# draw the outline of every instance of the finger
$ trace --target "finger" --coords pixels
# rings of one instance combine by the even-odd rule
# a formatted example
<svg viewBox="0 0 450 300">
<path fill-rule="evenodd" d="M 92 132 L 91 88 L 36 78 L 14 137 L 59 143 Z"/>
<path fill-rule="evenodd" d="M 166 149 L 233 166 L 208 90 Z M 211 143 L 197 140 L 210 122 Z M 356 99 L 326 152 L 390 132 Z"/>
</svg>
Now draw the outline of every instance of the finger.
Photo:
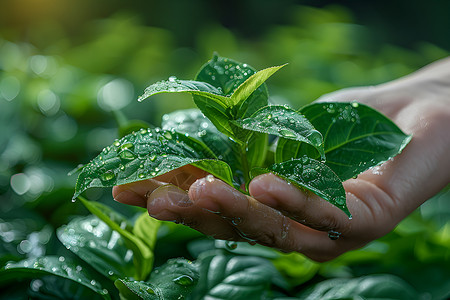
<svg viewBox="0 0 450 300">
<path fill-rule="evenodd" d="M 190 165 L 186 165 L 159 176 L 152 179 L 144 180 L 113 187 L 112 193 L 115 200 L 122 203 L 132 205 L 143 207 L 145 208 L 147 203 L 147 198 L 146 194 L 149 194 L 159 187 L 165 184 L 170 183 L 177 186 L 182 189 L 187 190 L 192 183 L 199 178 L 206 176 L 207 172 Z"/>
<path fill-rule="evenodd" d="M 148 197 L 147 207 L 149 215 L 160 220 L 176 222 L 188 226 L 214 238 L 228 240 L 241 240 L 235 229 L 225 220 L 219 216 L 204 209 L 196 205 L 190 200 L 187 192 L 173 185 L 169 184 L 158 187 Z"/>
<path fill-rule="evenodd" d="M 314 229 L 322 231 L 335 231 L 342 234 L 348 233 L 350 226 L 348 217 L 340 210 L 328 202 L 318 196 L 307 191 L 302 191 L 279 177 L 269 173 L 261 175 L 253 179 L 249 186 L 249 191 L 252 196 L 260 202 L 279 211 L 298 222 Z"/>
<path fill-rule="evenodd" d="M 276 210 L 254 199 L 239 192 L 218 179 L 213 180 L 203 178 L 196 181 L 191 187 L 189 191 L 189 196 L 192 202 L 196 205 L 216 213 L 236 228 L 241 236 L 248 241 L 252 241 L 288 252 L 294 251 L 301 252 L 313 259 L 320 261 L 331 259 L 347 250 L 351 245 L 346 243 L 345 239 L 341 239 L 334 241 L 329 238 L 327 233 L 318 231 L 302 225 L 287 217 Z"/>
</svg>

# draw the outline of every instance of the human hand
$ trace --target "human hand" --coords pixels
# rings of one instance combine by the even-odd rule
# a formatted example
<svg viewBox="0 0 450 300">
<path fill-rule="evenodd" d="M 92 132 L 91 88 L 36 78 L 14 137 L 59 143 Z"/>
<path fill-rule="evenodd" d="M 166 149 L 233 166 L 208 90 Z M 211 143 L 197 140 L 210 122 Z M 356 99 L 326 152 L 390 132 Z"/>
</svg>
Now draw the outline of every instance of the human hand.
<svg viewBox="0 0 450 300">
<path fill-rule="evenodd" d="M 264 244 L 287 252 L 298 251 L 317 261 L 324 261 L 332 259 L 347 251 L 361 247 L 367 243 L 388 233 L 406 216 L 450 182 L 450 131 L 450 59 L 439 62 L 401 79 L 378 86 L 343 90 L 322 97 L 319 101 L 347 101 L 356 100 L 371 106 L 387 115 L 405 132 L 414 137 L 400 155 L 345 182 L 347 205 L 353 216 L 351 220 L 340 210 L 314 194 L 303 192 L 273 174 L 266 174 L 256 177 L 249 185 L 250 196 L 242 194 L 232 187 L 204 172 L 191 166 L 186 166 L 153 179 L 114 187 L 113 196 L 118 202 L 146 207 L 150 215 L 158 219 L 179 222 L 215 238 Z M 335 240 L 329 238 L 329 232 L 340 232 L 340 237 Z"/>
</svg>

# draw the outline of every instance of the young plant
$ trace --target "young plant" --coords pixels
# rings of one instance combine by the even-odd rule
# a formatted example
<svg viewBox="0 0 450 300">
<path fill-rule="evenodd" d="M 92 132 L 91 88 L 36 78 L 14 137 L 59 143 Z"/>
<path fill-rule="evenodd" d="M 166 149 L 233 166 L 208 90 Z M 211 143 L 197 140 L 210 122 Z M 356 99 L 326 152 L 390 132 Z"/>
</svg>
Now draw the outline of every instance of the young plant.
<svg viewBox="0 0 450 300">
<path fill-rule="evenodd" d="M 371 108 L 358 102 L 338 102 L 312 103 L 297 111 L 287 106 L 269 105 L 267 88 L 264 82 L 285 65 L 268 68 L 257 72 L 247 64 L 215 55 L 212 59 L 202 66 L 194 80 L 180 80 L 174 77 L 150 85 L 138 100 L 142 101 L 158 93 L 190 93 L 199 110 L 193 109 L 174 112 L 164 116 L 161 128 L 144 128 L 127 135 L 106 148 L 95 158 L 82 168 L 77 181 L 74 199 L 89 187 L 109 187 L 156 177 L 188 164 L 204 170 L 246 194 L 245 188 L 254 177 L 261 174 L 271 172 L 303 189 L 311 191 L 339 208 L 351 217 L 346 204 L 346 197 L 342 182 L 397 155 L 410 142 L 411 136 L 405 134 L 388 118 Z M 269 135 L 276 137 L 274 144 L 269 146 Z"/>
</svg>

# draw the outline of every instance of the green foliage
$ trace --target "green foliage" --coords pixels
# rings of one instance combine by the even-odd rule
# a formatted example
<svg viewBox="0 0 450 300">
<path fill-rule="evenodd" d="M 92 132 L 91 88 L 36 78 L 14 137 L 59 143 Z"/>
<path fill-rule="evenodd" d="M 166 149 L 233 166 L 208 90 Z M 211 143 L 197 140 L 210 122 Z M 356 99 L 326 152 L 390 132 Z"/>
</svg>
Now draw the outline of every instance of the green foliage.
<svg viewBox="0 0 450 300">
<path fill-rule="evenodd" d="M 235 124 L 228 125 L 220 105 L 196 94 L 193 100 L 211 114 L 217 114 L 215 125 L 192 106 L 182 93 L 158 93 L 153 101 L 139 104 L 130 101 L 149 83 L 176 74 L 184 78 L 191 78 L 198 66 L 215 50 L 256 66 L 278 65 L 288 60 L 290 64 L 270 80 L 270 98 L 264 83 L 234 112 L 242 114 L 237 121 L 248 118 L 268 104 L 288 104 L 292 107 L 302 107 L 323 94 L 343 87 L 378 84 L 405 75 L 448 54 L 446 50 L 426 42 L 416 41 L 410 50 L 368 39 L 377 34 L 370 28 L 353 23 L 350 11 L 342 6 L 335 5 L 323 8 L 292 6 L 288 8 L 290 17 L 249 39 L 217 24 L 209 24 L 196 33 L 179 25 L 195 43 L 195 48 L 182 46 L 170 30 L 141 25 L 139 20 L 120 13 L 101 20 L 80 22 L 71 15 L 66 20 L 76 21 L 69 33 L 45 15 L 45 22 L 29 28 L 14 29 L 18 23 L 5 21 L 0 33 L 0 128 L 0 152 L 0 267 L 0 299 L 104 299 L 106 290 L 112 299 L 139 299 L 156 270 L 143 272 L 144 264 L 135 268 L 135 257 L 147 253 L 147 266 L 162 266 L 172 257 L 189 257 L 198 266 L 197 257 L 212 255 L 243 258 L 256 257 L 265 267 L 271 262 L 288 281 L 267 282 L 265 296 L 269 299 L 289 299 L 329 279 L 338 278 L 340 286 L 347 287 L 375 274 L 394 274 L 388 278 L 396 282 L 401 278 L 412 285 L 422 299 L 446 299 L 450 297 L 449 232 L 448 189 L 401 223 L 394 232 L 360 250 L 350 252 L 329 263 L 317 264 L 298 254 L 285 254 L 262 246 L 211 240 L 184 226 L 163 222 L 160 227 L 143 211 L 113 202 L 107 189 L 89 189 L 85 193 L 102 217 L 91 215 L 81 201 L 70 203 L 75 178 L 65 176 L 80 161 L 87 161 L 116 139 L 144 128 L 155 128 L 163 116 L 162 130 L 186 133 L 206 145 L 217 159 L 228 163 L 235 177 L 232 183 L 242 185 L 240 146 L 216 128 L 233 133 L 240 128 L 239 137 L 245 136 L 246 130 Z M 227 97 L 257 71 L 249 67 L 217 56 L 217 62 L 207 63 L 195 79 L 221 89 Z M 270 167 L 274 162 L 272 134 L 253 132 L 249 137 L 247 159 L 251 169 L 255 166 Z M 348 297 L 355 299 L 375 296 L 361 286 Z M 301 147 L 311 158 L 319 160 L 316 147 Z M 279 137 L 278 146 L 287 142 L 297 148 L 299 142 Z M 224 76 L 227 64 L 233 74 L 240 72 L 238 76 L 229 79 Z M 119 290 L 112 280 L 128 283 L 129 288 Z M 162 277 L 161 282 L 173 287 L 172 278 Z M 118 116 L 122 112 L 136 121 L 121 120 Z M 206 275 L 199 272 L 198 278 L 205 281 Z M 206 252 L 216 248 L 222 252 Z M 214 83 L 209 73 L 217 77 Z M 164 117 L 164 113 L 179 110 Z M 410 286 L 399 284 L 408 291 Z M 310 122 L 318 131 L 320 126 Z M 121 212 L 119 217 L 110 211 Z M 75 39 L 69 34 L 76 31 Z M 108 204 L 95 206 L 97 202 Z"/>
<path fill-rule="evenodd" d="M 285 179 L 320 196 L 341 209 L 350 217 L 346 204 L 345 192 L 341 181 L 356 176 L 360 173 L 391 158 L 400 152 L 411 139 L 392 122 L 376 111 L 356 102 L 348 103 L 330 103 L 308 106 L 301 109 L 304 114 L 283 106 L 266 105 L 269 96 L 263 82 L 282 67 L 273 67 L 255 73 L 247 64 L 220 57 L 216 54 L 200 71 L 198 77 L 206 81 L 190 81 L 173 79 L 148 86 L 139 102 L 157 93 L 191 93 L 204 116 L 190 113 L 191 122 L 209 127 L 211 122 L 223 134 L 214 139 L 208 138 L 218 132 L 213 129 L 200 138 L 192 124 L 184 130 L 185 112 L 176 113 L 180 121 L 170 123 L 176 128 L 170 128 L 167 122 L 172 118 L 168 115 L 163 126 L 169 130 L 143 129 L 128 135 L 103 150 L 101 154 L 83 168 L 78 178 L 74 199 L 88 188 L 118 185 L 156 177 L 188 164 L 192 164 L 233 185 L 233 178 L 239 183 L 249 184 L 251 178 L 262 173 L 273 172 Z M 276 136 L 280 141 L 275 153 L 276 164 L 262 169 L 267 153 L 267 133 Z M 226 158 L 219 159 L 214 153 L 221 149 L 225 150 Z M 248 116 L 250 105 L 254 112 Z M 314 159 L 319 157 L 324 164 Z M 222 144 L 226 137 L 230 140 Z"/>
</svg>

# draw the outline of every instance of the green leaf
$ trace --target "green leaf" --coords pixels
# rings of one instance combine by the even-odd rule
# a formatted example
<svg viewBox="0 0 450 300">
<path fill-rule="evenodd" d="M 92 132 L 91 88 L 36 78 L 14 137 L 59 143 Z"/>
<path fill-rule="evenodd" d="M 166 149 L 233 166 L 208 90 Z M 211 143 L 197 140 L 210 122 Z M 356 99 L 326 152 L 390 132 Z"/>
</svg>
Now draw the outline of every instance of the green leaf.
<svg viewBox="0 0 450 300">
<path fill-rule="evenodd" d="M 231 59 L 219 56 L 215 54 L 212 59 L 202 66 L 195 79 L 196 80 L 208 83 L 222 90 L 226 96 L 231 96 L 235 90 L 257 71 L 247 64 L 238 62 Z M 235 107 L 233 112 L 226 112 L 235 115 L 236 117 L 243 118 L 249 116 L 262 107 L 268 105 L 268 93 L 266 85 L 262 84 L 244 101 L 239 105 Z M 218 128 L 222 132 L 223 132 L 229 136 L 232 136 L 222 130 L 210 116 L 211 114 L 205 110 L 206 101 L 201 99 L 202 97 L 198 96 L 194 96 L 194 100 L 196 104 L 202 111 Z M 223 121 L 228 121 L 229 117 L 227 120 L 221 120 L 221 123 L 226 123 Z M 218 118 L 218 116 L 213 117 Z"/>
<path fill-rule="evenodd" d="M 212 100 L 225 108 L 230 105 L 230 98 L 226 97 L 221 89 L 214 86 L 206 82 L 186 80 L 179 80 L 172 77 L 165 81 L 161 81 L 151 85 L 145 89 L 144 94 L 138 98 L 139 103 L 140 102 L 153 95 L 163 93 L 188 93 L 192 95 L 196 95 L 208 98 L 208 99 Z"/>
<path fill-rule="evenodd" d="M 200 279 L 196 289 L 192 295 L 192 299 L 231 299 L 235 300 L 248 299 L 264 299 L 263 296 L 268 289 L 270 285 L 272 278 L 278 274 L 272 264 L 267 260 L 259 257 L 249 256 L 237 256 L 221 255 L 214 252 L 213 253 L 204 255 L 199 259 L 200 269 Z"/>
<path fill-rule="evenodd" d="M 218 130 L 209 119 L 204 116 L 198 109 L 187 109 L 185 110 L 179 110 L 163 116 L 161 127 L 165 130 L 174 130 L 181 133 L 187 134 L 191 137 L 201 141 L 208 146 L 209 149 L 216 155 L 218 159 L 222 160 L 228 163 L 233 171 L 234 171 L 238 168 L 240 156 L 238 158 L 235 152 L 236 144 L 224 134 L 218 131 Z"/>
<path fill-rule="evenodd" d="M 146 243 L 132 233 L 132 227 L 127 223 L 126 219 L 121 216 L 110 208 L 98 202 L 88 201 L 81 197 L 78 197 L 90 212 L 98 217 L 112 229 L 119 233 L 122 238 L 123 238 L 127 248 L 133 251 L 134 277 L 138 280 L 144 280 L 152 270 L 154 257 L 153 249 L 150 249 Z"/>
<path fill-rule="evenodd" d="M 123 279 L 117 280 L 115 284 L 123 297 L 124 295 L 126 299 L 142 299 L 146 300 L 165 299 L 182 299 L 191 293 L 198 281 L 198 271 L 196 265 L 185 259 L 178 258 L 169 260 L 162 266 L 153 271 L 148 281 L 130 281 Z"/>
<path fill-rule="evenodd" d="M 132 231 L 135 236 L 139 238 L 153 251 L 155 246 L 156 242 L 157 233 L 161 223 L 162 222 L 149 216 L 147 212 L 143 212 L 138 218 L 135 223 Z"/>
<path fill-rule="evenodd" d="M 355 176 L 368 169 L 392 158 L 401 152 L 410 140 L 411 136 L 404 133 L 388 118 L 370 107 L 356 102 L 346 103 L 330 103 L 315 103 L 303 107 L 300 111 L 324 137 L 324 147 L 327 160 L 326 164 L 344 181 Z M 280 145 L 278 160 L 284 160 L 305 155 L 312 155 L 308 145 L 295 143 L 290 141 Z"/>
<path fill-rule="evenodd" d="M 282 65 L 280 66 L 270 67 L 253 74 L 246 80 L 235 90 L 231 96 L 231 104 L 234 106 L 241 104 L 244 101 L 258 88 L 271 76 L 280 69 L 286 65 Z"/>
<path fill-rule="evenodd" d="M 232 185 L 232 176 L 230 168 L 225 162 L 217 160 L 209 148 L 201 142 L 183 134 L 175 132 L 158 129 L 144 129 L 126 136 L 107 147 L 95 158 L 85 166 L 79 175 L 76 185 L 74 199 L 85 190 L 92 187 L 109 187 L 152 178 L 188 164 L 195 164 L 208 172 Z"/>
<path fill-rule="evenodd" d="M 56 276 L 73 281 L 91 290 L 105 299 L 111 299 L 111 298 L 107 290 L 105 290 L 99 282 L 87 269 L 82 267 L 74 261 L 64 257 L 50 256 L 42 256 L 44 257 L 26 259 L 19 262 L 8 263 L 4 267 L 0 269 L 0 282 L 3 283 L 13 281 L 15 282 L 20 279 L 28 279 L 51 275 Z"/>
<path fill-rule="evenodd" d="M 113 280 L 125 277 L 134 277 L 133 255 L 127 255 L 128 250 L 123 239 L 118 232 L 114 231 L 105 223 L 95 216 L 91 215 L 86 217 L 79 217 L 74 219 L 67 225 L 58 228 L 57 233 L 59 240 L 63 243 L 65 247 L 71 251 L 103 275 Z"/>
<path fill-rule="evenodd" d="M 262 174 L 270 172 L 274 173 L 282 178 L 291 182 L 300 188 L 303 188 L 312 192 L 344 211 L 350 218 L 351 216 L 346 205 L 346 195 L 341 181 L 337 175 L 328 167 L 324 164 L 311 158 L 305 156 L 300 159 L 293 159 L 281 163 L 277 163 L 272 165 L 266 169 L 260 168 L 256 168 L 252 170 L 252 177 Z"/>
<path fill-rule="evenodd" d="M 285 106 L 266 106 L 254 113 L 251 117 L 241 120 L 233 121 L 233 123 L 242 128 L 249 130 L 266 133 L 278 136 L 284 139 L 288 139 L 306 143 L 314 147 L 317 151 L 322 159 L 325 158 L 323 142 L 323 138 L 320 132 L 316 130 L 312 124 L 302 114 L 297 112 L 292 109 Z"/>
<path fill-rule="evenodd" d="M 418 293 L 407 283 L 400 278 L 392 275 L 384 274 L 379 274 L 373 275 L 350 279 L 339 278 L 322 281 L 311 288 L 299 294 L 298 297 L 304 300 L 313 300 L 317 299 L 326 300 L 355 299 L 380 300 L 384 299 L 409 300 L 419 299 Z"/>
</svg>

